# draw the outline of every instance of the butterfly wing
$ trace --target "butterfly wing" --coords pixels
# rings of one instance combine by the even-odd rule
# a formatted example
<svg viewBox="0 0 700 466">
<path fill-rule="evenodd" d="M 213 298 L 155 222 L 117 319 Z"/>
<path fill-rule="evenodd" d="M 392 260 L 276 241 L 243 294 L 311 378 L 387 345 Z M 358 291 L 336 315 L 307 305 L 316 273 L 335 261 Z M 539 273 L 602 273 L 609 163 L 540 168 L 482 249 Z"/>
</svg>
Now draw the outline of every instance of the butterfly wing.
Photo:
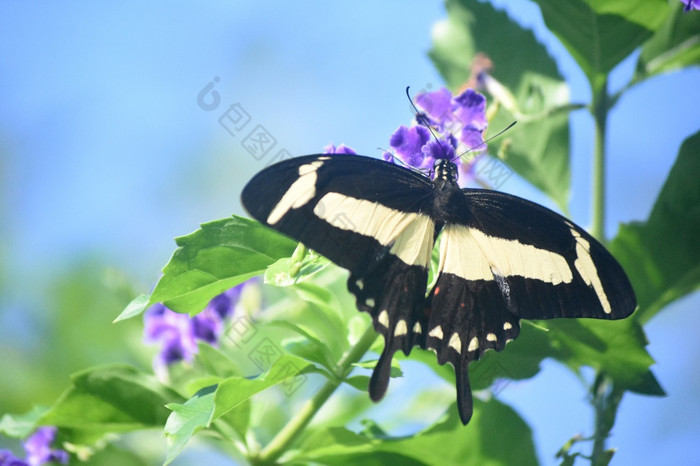
<svg viewBox="0 0 700 466">
<path fill-rule="evenodd" d="M 429 179 L 413 171 L 368 157 L 353 155 L 334 154 L 305 156 L 284 161 L 262 171 L 253 178 L 243 190 L 242 203 L 252 216 L 263 223 L 299 241 L 350 271 L 348 288 L 356 296 L 358 309 L 372 314 L 374 328 L 385 337 L 385 347 L 370 380 L 370 395 L 375 401 L 382 397 L 388 385 L 391 360 L 395 351 L 402 349 L 406 354 L 424 338 L 420 331 L 426 324 L 424 309 L 427 280 L 436 227 L 435 222 L 425 212 L 430 210 L 432 185 Z"/>
<path fill-rule="evenodd" d="M 490 260 L 490 267 L 505 296 L 509 296 L 508 307 L 517 316 L 528 319 L 577 318 L 621 319 L 630 315 L 636 307 L 636 299 L 631 285 L 622 267 L 604 247 L 583 229 L 564 217 L 539 205 L 515 196 L 488 190 L 464 190 L 470 215 L 457 219 L 457 223 L 469 228 L 479 248 Z"/>
<path fill-rule="evenodd" d="M 587 317 L 607 319 L 621 319 L 631 314 L 636 306 L 633 290 L 622 268 L 603 246 L 582 229 L 563 217 L 541 206 L 517 197 L 495 191 L 466 189 L 460 201 L 451 202 L 448 223 L 444 228 L 440 248 L 439 275 L 428 297 L 429 317 L 427 337 L 422 346 L 436 350 L 439 364 L 449 362 L 454 366 L 457 380 L 458 406 L 463 423 L 468 423 L 472 413 L 472 401 L 468 373 L 468 363 L 479 358 L 489 349 L 502 350 L 507 342 L 517 337 L 520 330 L 520 318 L 543 319 L 558 317 Z"/>
</svg>

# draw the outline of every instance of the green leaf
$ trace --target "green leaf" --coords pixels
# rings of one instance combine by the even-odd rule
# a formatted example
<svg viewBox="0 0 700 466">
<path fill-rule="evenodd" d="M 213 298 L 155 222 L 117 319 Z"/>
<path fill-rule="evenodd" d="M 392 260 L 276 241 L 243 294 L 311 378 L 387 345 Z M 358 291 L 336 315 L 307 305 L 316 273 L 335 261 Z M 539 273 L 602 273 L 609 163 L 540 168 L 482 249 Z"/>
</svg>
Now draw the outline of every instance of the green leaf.
<svg viewBox="0 0 700 466">
<path fill-rule="evenodd" d="M 311 363 L 295 356 L 289 355 L 283 355 L 275 362 L 266 373 L 255 379 L 250 379 L 238 377 L 233 377 L 225 380 L 220 383 L 215 396 L 215 407 L 214 418 L 218 417 L 249 399 L 254 395 L 270 387 L 281 384 L 286 395 L 290 395 L 306 380 L 302 373 L 306 370 L 315 367 Z M 294 380 L 298 375 L 300 379 Z"/>
<path fill-rule="evenodd" d="M 114 323 L 134 317 L 135 317 L 143 313 L 148 306 L 149 302 L 150 296 L 145 294 L 140 294 L 129 303 L 126 307 L 120 314 L 113 322 Z"/>
<path fill-rule="evenodd" d="M 370 378 L 369 376 L 359 375 L 357 376 L 352 376 L 345 379 L 344 382 L 356 389 L 363 392 L 368 392 Z"/>
<path fill-rule="evenodd" d="M 164 428 L 164 433 L 168 441 L 168 453 L 165 462 L 167 466 L 182 450 L 193 435 L 210 424 L 214 410 L 214 399 L 217 386 L 213 385 L 202 389 L 183 404 L 171 403 L 166 406 L 173 411 L 168 418 Z"/>
<path fill-rule="evenodd" d="M 594 88 L 598 82 L 655 32 L 662 25 L 669 11 L 668 0 L 568 0 L 564 2 L 557 0 L 534 0 L 539 6 L 547 26 L 560 40 L 588 77 Z"/>
<path fill-rule="evenodd" d="M 621 226 L 617 236 L 608 247 L 622 265 L 631 280 L 640 308 L 633 314 L 633 318 L 643 323 L 649 320 L 668 304 L 700 287 L 700 248 L 697 243 L 700 236 L 700 184 L 697 177 L 700 172 L 700 131 L 683 142 L 676 160 L 646 222 L 635 222 Z"/>
<path fill-rule="evenodd" d="M 228 424 L 234 430 L 241 440 L 246 441 L 246 433 L 249 427 L 251 419 L 252 404 L 250 400 L 244 401 L 246 402 L 241 403 L 235 408 L 222 415 L 220 419 Z"/>
<path fill-rule="evenodd" d="M 524 321 L 518 338 L 508 344 L 502 352 L 489 351 L 479 360 L 470 365 L 469 371 L 471 384 L 473 389 L 481 389 L 489 387 L 497 380 L 521 380 L 533 377 L 540 371 L 540 364 L 542 360 L 552 353 L 549 338 L 549 332 L 545 332 Z"/>
<path fill-rule="evenodd" d="M 85 370 L 72 375 L 72 385 L 42 417 L 39 422 L 43 424 L 80 430 L 90 430 L 94 432 L 120 432 L 164 425 L 169 413 L 164 405 L 175 400 L 182 400 L 181 396 L 161 384 L 153 377 L 127 365 L 115 364 Z"/>
<path fill-rule="evenodd" d="M 604 373 L 614 381 L 616 387 L 646 395 L 663 396 L 665 393 L 649 368 L 654 362 L 645 347 L 648 343 L 641 325 L 633 319 L 627 319 L 612 321 L 589 319 L 558 319 L 547 322 L 548 333 L 556 358 L 575 370 L 585 365 L 596 369 L 600 373 Z"/>
<path fill-rule="evenodd" d="M 38 421 L 48 409 L 47 407 L 39 406 L 35 406 L 27 413 L 20 415 L 5 414 L 0 421 L 0 433 L 8 437 L 17 438 L 23 438 L 27 437 L 39 426 Z"/>
<path fill-rule="evenodd" d="M 197 362 L 210 374 L 220 378 L 224 378 L 234 376 L 240 376 L 242 373 L 239 365 L 218 349 L 205 342 L 201 342 L 197 344 L 198 351 L 195 357 Z"/>
<path fill-rule="evenodd" d="M 335 369 L 335 364 L 332 363 L 330 354 L 317 340 L 297 337 L 292 339 L 286 339 L 282 341 L 283 348 L 289 353 L 304 359 L 310 362 L 319 364 L 320 365 L 331 371 Z"/>
<path fill-rule="evenodd" d="M 694 14 L 685 14 L 681 2 L 674 2 L 674 8 L 667 16 L 663 24 L 656 32 L 644 45 L 638 60 L 635 75 L 633 82 L 637 82 L 655 75 L 679 69 L 687 66 L 700 64 L 700 15 Z"/>
<path fill-rule="evenodd" d="M 293 315 L 294 324 L 319 340 L 326 351 L 330 353 L 333 364 L 340 358 L 347 348 L 348 344 L 347 339 L 339 337 L 347 333 L 348 328 L 343 319 L 343 305 L 339 303 L 344 299 L 348 301 L 349 294 L 344 282 L 341 289 L 332 290 L 317 281 L 308 281 L 289 288 L 300 300 L 304 302 L 305 306 Z M 354 304 L 344 306 L 351 310 L 350 315 L 355 316 L 358 312 Z M 290 314 L 286 312 L 286 318 L 292 318 Z"/>
<path fill-rule="evenodd" d="M 147 305 L 161 302 L 169 308 L 178 312 L 196 313 L 202 310 L 213 297 L 239 284 L 252 277 L 263 273 L 267 267 L 279 259 L 291 255 L 297 243 L 253 220 L 241 217 L 233 217 L 202 224 L 200 229 L 186 236 L 175 238 L 178 248 L 163 270 L 163 275 L 157 284 Z"/>
<path fill-rule="evenodd" d="M 299 461 L 334 465 L 349 464 L 349 459 L 376 458 L 379 454 L 395 460 L 397 454 L 406 462 L 397 464 L 423 464 L 478 465 L 492 466 L 501 465 L 536 465 L 537 461 L 531 431 L 522 419 L 510 408 L 494 399 L 484 402 L 476 399 L 474 415 L 468 426 L 462 426 L 458 416 L 456 406 L 452 405 L 445 416 L 435 424 L 413 436 L 403 437 L 386 437 L 374 435 L 372 429 L 366 429 L 361 433 L 355 433 L 342 427 L 329 428 L 314 432 L 301 447 Z"/>
<path fill-rule="evenodd" d="M 472 61 L 478 52 L 487 54 L 494 64 L 492 75 L 514 98 L 514 102 L 500 98 L 501 106 L 496 116 L 489 123 L 490 130 L 495 131 L 506 127 L 516 119 L 519 123 L 501 137 L 490 143 L 492 153 L 501 153 L 499 157 L 520 175 L 554 199 L 563 210 L 567 208 L 570 184 L 569 157 L 569 130 L 568 119 L 569 91 L 553 60 L 543 45 L 537 41 L 532 32 L 520 26 L 490 4 L 469 0 L 448 0 L 447 5 L 448 19 L 437 24 L 433 33 L 433 47 L 429 54 L 435 65 L 453 90 L 460 88 L 469 77 Z M 498 189 L 511 174 L 497 159 L 487 159 L 476 165 L 482 179 Z"/>
<path fill-rule="evenodd" d="M 329 261 L 323 257 L 318 255 L 309 253 L 304 258 L 300 264 L 293 264 L 292 259 L 288 257 L 280 259 L 268 267 L 265 272 L 264 279 L 264 283 L 282 287 L 291 286 L 313 277 L 316 273 L 329 265 Z M 290 273 L 294 269 L 298 269 L 298 273 L 294 276 Z"/>
<path fill-rule="evenodd" d="M 403 377 L 403 373 L 400 366 L 399 360 L 396 358 L 392 358 L 390 372 L 390 377 L 393 378 Z M 373 359 L 371 360 L 363 361 L 351 364 L 352 366 L 367 369 L 374 370 L 379 359 Z"/>
<path fill-rule="evenodd" d="M 274 385 L 282 384 L 285 393 L 299 387 L 291 380 L 300 375 L 306 369 L 313 366 L 309 363 L 297 357 L 289 355 L 284 355 L 275 361 L 266 373 L 254 379 L 249 379 L 241 377 L 231 377 L 222 381 L 217 385 L 213 385 L 202 389 L 192 398 L 183 404 L 171 403 L 166 406 L 173 411 L 168 418 L 164 431 L 169 441 L 169 446 L 166 464 L 174 459 L 182 450 L 192 436 L 209 425 L 218 418 L 229 414 L 235 409 L 241 407 L 241 415 L 250 416 L 249 407 L 244 406 L 252 396 Z M 246 428 L 247 420 L 239 419 L 234 427 L 237 431 Z M 231 425 L 231 417 L 227 416 L 226 421 Z"/>
</svg>

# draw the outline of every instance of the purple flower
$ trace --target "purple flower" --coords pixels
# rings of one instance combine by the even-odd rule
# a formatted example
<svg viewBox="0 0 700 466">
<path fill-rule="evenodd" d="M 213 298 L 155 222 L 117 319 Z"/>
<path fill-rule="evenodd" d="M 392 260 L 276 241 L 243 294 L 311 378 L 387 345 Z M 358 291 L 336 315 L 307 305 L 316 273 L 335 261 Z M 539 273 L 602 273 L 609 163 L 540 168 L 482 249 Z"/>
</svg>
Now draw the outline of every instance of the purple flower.
<svg viewBox="0 0 700 466">
<path fill-rule="evenodd" d="M 166 366 L 182 360 L 191 362 L 197 350 L 197 341 L 204 341 L 213 345 L 217 343 L 220 336 L 224 329 L 225 320 L 231 316 L 240 297 L 243 288 L 253 281 L 249 280 L 213 298 L 202 312 L 192 317 L 172 311 L 162 304 L 158 303 L 147 310 L 144 316 L 144 334 L 146 342 L 159 343 L 162 347 L 154 363 L 158 367 Z"/>
<path fill-rule="evenodd" d="M 682 3 L 684 3 L 684 12 L 687 12 L 691 10 L 700 10 L 700 3 L 696 0 L 681 0 Z"/>
<path fill-rule="evenodd" d="M 161 343 L 161 350 L 158 356 L 159 362 L 168 365 L 181 360 L 191 361 L 196 350 L 196 343 L 191 327 L 189 315 L 177 313 L 158 303 L 147 310 L 144 316 L 144 330 L 146 342 Z"/>
<path fill-rule="evenodd" d="M 3 449 L 5 450 L 0 450 L 0 466 L 29 466 L 27 462 L 18 458 L 9 450 Z"/>
<path fill-rule="evenodd" d="M 469 88 L 454 98 L 449 90 L 443 88 L 433 92 L 418 94 L 415 98 L 416 105 L 423 111 L 416 118 L 418 124 L 410 127 L 400 126 L 391 136 L 390 143 L 393 153 L 385 152 L 384 159 L 393 162 L 395 157 L 413 168 L 432 170 L 436 159 L 453 159 L 467 151 L 484 152 L 483 133 L 488 125 L 485 115 L 486 100 L 483 95 Z M 458 164 L 460 179 L 464 185 L 472 176 L 472 165 L 463 162 Z M 438 140 L 434 138 L 426 124 L 432 128 Z"/>
<path fill-rule="evenodd" d="M 488 125 L 485 115 L 485 97 L 472 89 L 468 89 L 454 98 L 449 90 L 443 88 L 436 91 L 417 95 L 415 99 L 417 106 L 423 109 L 429 120 L 431 125 L 437 128 L 440 133 L 454 135 L 459 133 L 458 140 L 468 149 L 476 149 L 483 141 L 481 135 Z"/>
<path fill-rule="evenodd" d="M 41 427 L 31 436 L 24 442 L 24 447 L 27 454 L 27 463 L 31 466 L 38 466 L 48 462 L 58 462 L 67 464 L 69 457 L 67 452 L 63 450 L 51 449 L 50 446 L 54 440 L 57 432 L 57 428 L 52 426 Z"/>
<path fill-rule="evenodd" d="M 326 154 L 347 154 L 356 155 L 356 152 L 351 148 L 343 144 L 337 146 L 330 144 L 326 146 L 325 145 L 323 153 Z"/>
<path fill-rule="evenodd" d="M 488 124 L 485 114 L 486 101 L 483 95 L 471 89 L 468 89 L 454 99 L 456 106 L 454 109 L 454 114 L 461 127 L 460 141 L 469 149 L 484 150 L 483 145 L 483 134 Z"/>
<path fill-rule="evenodd" d="M 423 146 L 427 144 L 431 139 L 431 135 L 428 129 L 423 126 L 417 126 L 407 127 L 402 125 L 390 136 L 390 145 L 394 151 L 395 156 L 410 166 L 417 168 L 424 168 L 431 169 L 433 166 L 433 160 L 427 160 L 422 150 Z"/>
</svg>

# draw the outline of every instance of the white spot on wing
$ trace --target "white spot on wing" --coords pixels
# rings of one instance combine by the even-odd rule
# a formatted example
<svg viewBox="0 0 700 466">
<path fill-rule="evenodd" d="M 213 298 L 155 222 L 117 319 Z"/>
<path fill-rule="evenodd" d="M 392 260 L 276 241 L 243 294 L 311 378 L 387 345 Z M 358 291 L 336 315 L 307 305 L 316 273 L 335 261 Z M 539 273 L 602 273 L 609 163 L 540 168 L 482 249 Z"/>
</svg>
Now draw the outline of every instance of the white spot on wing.
<svg viewBox="0 0 700 466">
<path fill-rule="evenodd" d="M 590 255 L 590 243 L 580 235 L 577 231 L 572 228 L 571 232 L 576 242 L 576 253 L 577 257 L 574 263 L 575 268 L 579 273 L 584 281 L 588 286 L 592 286 L 598 298 L 605 313 L 611 313 L 611 307 L 598 275 L 597 269 Z"/>
<path fill-rule="evenodd" d="M 448 346 L 453 348 L 458 353 L 462 352 L 461 351 L 461 340 L 458 334 L 455 331 L 451 337 L 449 341 Z"/>
<path fill-rule="evenodd" d="M 375 302 L 374 298 L 370 298 L 372 297 L 365 299 L 365 304 L 369 307 L 374 307 L 376 303 Z"/>
<path fill-rule="evenodd" d="M 438 325 L 429 332 L 428 335 L 429 336 L 441 339 L 443 338 L 443 334 L 442 329 L 440 325 Z"/>
<path fill-rule="evenodd" d="M 407 325 L 405 320 L 401 319 L 397 324 L 394 332 L 394 336 L 398 337 L 399 336 L 407 334 Z"/>
<path fill-rule="evenodd" d="M 493 342 L 497 341 L 497 336 L 493 333 L 488 333 L 486 337 L 487 341 L 491 341 Z"/>
<path fill-rule="evenodd" d="M 414 333 L 419 334 L 422 332 L 422 328 L 419 321 L 414 324 L 413 331 Z"/>
<path fill-rule="evenodd" d="M 390 252 L 398 257 L 406 264 L 427 267 L 430 263 L 431 255 L 433 246 L 434 222 L 426 215 L 414 213 L 405 213 L 365 199 L 359 199 L 334 192 L 329 192 L 323 196 L 318 205 L 322 204 L 324 208 L 314 208 L 314 214 L 338 228 L 353 231 L 364 236 L 372 237 L 385 246 L 391 245 Z M 337 219 L 344 219 L 340 223 Z"/>
<path fill-rule="evenodd" d="M 506 331 L 511 329 L 512 328 L 512 324 L 509 322 L 505 322 L 503 325 L 503 330 L 505 330 Z"/>
<path fill-rule="evenodd" d="M 382 325 L 387 328 L 389 327 L 389 318 L 387 310 L 382 310 L 379 315 L 378 318 L 378 322 Z"/>
<path fill-rule="evenodd" d="M 364 284 L 362 279 L 358 279 L 355 283 L 357 287 L 359 290 L 363 290 L 363 288 Z"/>
<path fill-rule="evenodd" d="M 571 282 L 573 276 L 565 258 L 559 254 L 514 240 L 510 240 L 488 235 L 477 229 L 453 224 L 445 228 L 440 250 L 440 271 L 457 275 L 467 280 L 495 280 L 492 270 L 502 277 L 519 276 L 526 278 L 537 279 L 554 284 Z"/>
<path fill-rule="evenodd" d="M 479 342 L 477 337 L 473 337 L 470 342 L 468 347 L 468 351 L 470 352 L 475 351 L 479 348 Z"/>
<path fill-rule="evenodd" d="M 312 199 L 316 194 L 317 170 L 323 165 L 323 161 L 318 160 L 307 164 L 301 165 L 298 170 L 299 177 L 294 181 L 270 213 L 266 221 L 269 225 L 275 225 L 291 208 L 298 208 L 304 205 Z"/>
</svg>

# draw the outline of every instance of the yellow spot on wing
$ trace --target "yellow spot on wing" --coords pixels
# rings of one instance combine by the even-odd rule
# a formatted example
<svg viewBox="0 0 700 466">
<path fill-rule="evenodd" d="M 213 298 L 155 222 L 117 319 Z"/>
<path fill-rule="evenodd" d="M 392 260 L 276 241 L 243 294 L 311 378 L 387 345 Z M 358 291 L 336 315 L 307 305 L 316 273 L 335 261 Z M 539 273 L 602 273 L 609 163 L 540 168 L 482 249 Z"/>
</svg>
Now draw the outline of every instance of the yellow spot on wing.
<svg viewBox="0 0 700 466">
<path fill-rule="evenodd" d="M 314 210 L 315 215 L 338 228 L 351 231 L 374 239 L 384 246 L 391 245 L 390 252 L 409 265 L 429 266 L 433 247 L 434 223 L 429 216 L 416 213 L 407 213 L 387 207 L 379 203 L 364 199 L 360 199 L 334 192 L 329 192 L 322 197 Z"/>
<path fill-rule="evenodd" d="M 611 307 L 606 294 L 604 290 L 598 274 L 597 269 L 590 255 L 590 243 L 580 235 L 577 231 L 572 228 L 571 232 L 576 242 L 576 253 L 577 257 L 574 263 L 576 270 L 578 271 L 585 283 L 593 288 L 605 313 L 611 313 Z"/>
<path fill-rule="evenodd" d="M 401 336 L 407 334 L 407 325 L 405 320 L 401 319 L 397 324 L 394 332 L 394 336 Z"/>
<path fill-rule="evenodd" d="M 537 279 L 554 284 L 571 282 L 573 276 L 565 258 L 559 254 L 514 240 L 510 240 L 488 235 L 478 229 L 455 224 L 446 226 L 440 248 L 440 271 L 455 274 L 467 280 L 495 280 L 494 272 L 503 277 L 516 276 Z"/>
<path fill-rule="evenodd" d="M 443 338 L 443 334 L 442 329 L 440 325 L 438 325 L 429 332 L 428 335 L 429 336 L 441 339 Z"/>
<path fill-rule="evenodd" d="M 389 318 L 387 310 L 382 310 L 379 315 L 378 318 L 378 322 L 382 325 L 387 328 L 389 327 Z"/>
<path fill-rule="evenodd" d="M 458 334 L 455 331 L 451 337 L 449 341 L 448 346 L 453 348 L 458 353 L 462 352 L 461 351 L 461 340 Z"/>
<path fill-rule="evenodd" d="M 271 225 L 275 224 L 291 209 L 301 207 L 310 201 L 316 194 L 317 171 L 325 162 L 317 160 L 308 164 L 301 165 L 298 170 L 299 177 L 295 180 L 269 214 L 266 222 Z"/>
</svg>

